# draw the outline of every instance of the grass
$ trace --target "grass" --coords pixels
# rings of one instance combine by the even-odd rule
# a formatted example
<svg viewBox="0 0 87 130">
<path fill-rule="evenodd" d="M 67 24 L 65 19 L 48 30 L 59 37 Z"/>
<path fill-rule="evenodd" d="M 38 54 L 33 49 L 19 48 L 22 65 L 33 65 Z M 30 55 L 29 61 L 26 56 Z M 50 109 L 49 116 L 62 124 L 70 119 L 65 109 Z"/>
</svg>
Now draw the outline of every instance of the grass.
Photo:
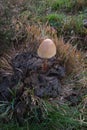
<svg viewBox="0 0 87 130">
<path fill-rule="evenodd" d="M 62 105 L 56 104 L 59 106 L 55 107 L 57 106 L 51 104 L 46 101 L 44 102 L 45 104 L 45 108 L 47 112 L 47 116 L 48 117 L 44 118 L 43 122 L 40 123 L 40 122 L 35 121 L 35 119 L 32 120 L 32 122 L 26 119 L 25 124 L 25 125 L 20 127 L 17 123 L 16 121 L 15 124 L 11 121 L 11 123 L 9 124 L 0 124 L 0 127 L 6 130 L 10 129 L 15 130 L 15 129 L 20 130 L 30 130 L 28 129 L 37 130 L 41 130 L 39 129 L 46 130 L 44 129 L 51 130 L 56 130 L 54 129 L 61 130 L 68 130 L 66 129 L 73 130 L 73 129 L 78 130 L 84 128 L 84 130 L 86 129 L 87 125 L 86 118 L 85 118 L 83 113 L 80 111 L 81 107 L 81 105 L 77 106 L 77 108 L 73 107 L 68 107 L 68 105 Z"/>
<path fill-rule="evenodd" d="M 52 9 L 52 10 L 57 11 L 63 11 L 67 13 L 72 12 L 77 13 L 81 10 L 87 9 L 86 8 L 87 4 L 86 0 L 72 0 L 74 1 L 70 0 L 64 0 L 58 1 L 60 0 L 54 0 L 51 5 Z"/>
<path fill-rule="evenodd" d="M 62 35 L 64 37 L 65 41 L 71 40 L 73 45 L 77 45 L 78 47 L 78 49 L 86 50 L 87 48 L 86 37 L 87 33 L 87 29 L 85 27 L 84 29 L 83 20 L 86 19 L 87 12 L 86 8 L 87 2 L 84 0 L 72 0 L 74 1 L 69 0 L 65 1 L 65 0 L 58 1 L 60 0 L 55 0 L 52 2 L 49 1 L 51 0 L 47 0 L 43 1 L 44 0 L 39 1 L 39 0 L 31 2 L 33 1 L 29 0 L 31 1 L 26 0 L 21 4 L 17 4 L 17 0 L 14 2 L 15 1 L 7 3 L 6 1 L 4 2 L 3 3 L 3 15 L 1 16 L 2 18 L 0 21 L 1 28 L 0 29 L 1 34 L 0 32 L 1 41 L 3 41 L 3 48 L 6 50 L 8 46 L 9 44 L 9 46 L 13 44 L 12 41 L 15 36 L 16 38 L 16 34 L 15 29 L 19 27 L 21 32 L 22 27 L 20 24 L 20 20 L 22 24 L 24 27 L 24 24 L 36 24 L 40 23 L 43 24 L 47 23 L 54 27 L 57 31 L 58 35 L 58 37 Z M 20 5 L 20 9 L 19 11 L 15 13 L 14 10 L 15 10 L 15 6 L 17 6 L 17 10 L 16 8 L 17 11 Z M 6 39 L 7 40 L 3 40 L 2 33 L 3 31 L 3 35 Z M 20 41 L 22 40 L 19 36 Z M 8 19 L 8 21 L 4 20 L 7 19 Z M 18 35 L 23 35 L 24 34 L 20 34 Z M 6 9 L 4 8 L 7 7 Z M 12 8 L 13 6 L 13 10 Z M 12 16 L 14 17 L 11 17 Z"/>
<path fill-rule="evenodd" d="M 74 71 L 82 73 L 83 69 L 83 63 L 81 62 L 85 62 L 83 60 L 83 56 L 82 56 L 83 54 L 79 51 L 78 51 L 76 46 L 73 46 L 68 42 L 65 43 L 63 38 L 57 38 L 57 33 L 52 27 L 45 25 L 44 24 L 42 28 L 39 24 L 38 26 L 32 25 L 33 26 L 26 25 L 26 27 L 24 27 L 23 31 L 25 32 L 26 36 L 26 38 L 22 44 L 21 42 L 21 46 L 19 46 L 18 50 L 16 46 L 16 49 L 15 48 L 11 48 L 10 50 L 10 53 L 6 54 L 6 56 L 2 57 L 0 61 L 1 70 L 4 72 L 9 74 L 12 73 L 12 68 L 10 64 L 11 61 L 10 61 L 14 54 L 15 55 L 19 52 L 25 50 L 26 52 L 28 51 L 37 53 L 37 49 L 41 41 L 46 37 L 52 38 L 55 43 L 57 47 L 56 62 L 58 62 L 58 64 L 60 64 L 64 66 L 65 66 L 66 70 L 67 73 L 70 74 L 68 73 L 73 73 L 73 71 L 76 72 Z M 20 43 L 19 37 L 16 37 L 16 40 Z M 15 50 L 13 53 L 11 50 Z M 77 65 L 78 67 L 78 68 L 76 67 Z M 18 30 L 17 31 L 18 33 Z"/>
<path fill-rule="evenodd" d="M 62 60 L 63 61 L 60 60 L 61 64 L 65 65 L 70 75 L 71 71 L 72 73 L 72 69 L 74 66 L 74 71 L 76 71 L 77 72 L 73 77 L 73 73 L 66 78 L 64 84 L 66 83 L 66 86 L 72 85 L 73 86 L 77 89 L 82 88 L 81 100 L 79 104 L 75 106 L 70 106 L 69 102 L 67 102 L 61 105 L 57 102 L 49 103 L 48 101 L 44 101 L 44 106 L 46 117 L 44 117 L 42 122 L 38 122 L 38 121 L 35 117 L 37 117 L 37 113 L 34 109 L 34 118 L 32 120 L 32 124 L 28 116 L 24 119 L 24 126 L 19 126 L 17 119 L 14 119 L 13 116 L 14 108 L 15 94 L 12 98 L 11 102 L 10 102 L 6 105 L 4 101 L 4 103 L 0 103 L 0 114 L 2 114 L 2 116 L 6 116 L 7 120 L 10 116 L 10 122 L 7 121 L 3 119 L 4 123 L 0 122 L 0 130 L 10 130 L 8 129 L 16 130 L 14 129 L 21 130 L 41 130 L 39 129 L 46 130 L 44 129 L 51 130 L 86 130 L 87 128 L 87 93 L 86 95 L 87 87 L 87 70 L 86 72 L 87 67 L 86 58 L 81 57 L 81 56 L 77 48 L 80 50 L 83 50 L 84 55 L 86 54 L 84 53 L 87 49 L 87 30 L 85 27 L 84 29 L 83 20 L 87 18 L 87 1 L 85 0 L 53 0 L 55 1 L 47 0 L 29 0 L 25 0 L 21 5 L 19 1 L 17 1 L 17 0 L 8 2 L 3 0 L 1 0 L 2 2 L 2 14 L 0 14 L 2 18 L 1 20 L 0 18 L 0 55 L 1 55 L 8 50 L 12 47 L 12 45 L 19 47 L 20 43 L 21 45 L 21 50 L 25 49 L 25 50 L 29 51 L 29 49 L 32 49 L 32 44 L 33 42 L 35 46 L 35 42 L 39 43 L 45 36 L 51 37 L 58 45 L 59 49 L 56 51 L 58 51 L 58 55 Z M 0 68 L 2 65 L 2 71 L 12 74 L 13 71 L 9 63 L 8 57 L 6 61 L 5 57 L 6 58 L 5 56 L 4 59 L 0 60 Z M 31 44 L 31 47 L 31 48 L 26 48 L 26 44 L 28 46 L 27 44 L 29 40 Z M 11 49 L 10 50 L 10 56 L 8 55 L 9 57 L 14 55 Z M 57 30 L 56 31 L 52 30 L 49 26 L 49 25 Z M 77 65 L 75 61 L 79 58 L 81 58 L 80 59 Z M 58 38 L 62 36 L 63 37 L 63 41 Z M 20 53 L 20 50 L 15 50 L 15 53 L 19 51 Z M 16 10 L 19 12 L 15 12 L 15 8 L 16 6 Z M 57 32 L 57 34 L 55 37 L 55 32 Z M 69 44 L 71 43 L 74 47 L 73 47 Z M 20 10 L 17 9 L 20 7 Z M 45 24 L 48 25 L 48 26 L 45 26 Z M 75 70 L 78 70 L 79 69 L 78 73 L 77 71 Z M 84 65 L 84 61 L 85 59 L 85 63 Z M 11 112 L 10 114 L 10 110 L 11 108 Z M 71 41 L 68 43 L 66 42 Z M 36 46 L 35 47 L 34 49 L 36 49 Z M 31 27 L 29 26 L 32 25 Z M 57 39 L 55 38 L 58 37 Z"/>
<path fill-rule="evenodd" d="M 25 85 L 25 97 L 27 94 L 27 98 L 22 96 L 23 97 L 19 97 L 19 100 L 21 100 L 22 105 L 26 108 L 28 104 L 28 107 L 25 115 L 26 116 L 22 118 L 21 119 L 22 115 L 18 117 L 15 112 L 15 103 L 18 98 L 16 97 L 16 93 L 20 90 L 21 84 L 20 82 L 13 90 L 9 90 L 11 93 L 11 100 L 8 102 L 1 102 L 0 107 L 0 116 L 3 121 L 7 122 L 6 127 L 4 124 L 4 127 L 2 122 L 1 126 L 2 128 L 9 129 L 15 129 L 15 127 L 18 127 L 18 129 L 37 129 L 37 130 L 42 129 L 55 130 L 56 128 L 60 130 L 65 130 L 69 129 L 71 130 L 75 129 L 78 130 L 86 127 L 87 123 L 85 113 L 82 104 L 84 103 L 81 103 L 77 106 L 74 107 L 70 106 L 68 102 L 65 104 L 59 105 L 58 101 L 54 100 L 53 105 L 49 102 L 41 99 L 37 100 L 39 99 L 33 96 L 31 91 L 32 103 L 29 102 L 30 96 L 30 91 Z M 56 32 L 52 27 L 45 25 L 43 25 L 43 27 L 32 25 L 33 26 L 26 25 L 26 38 L 25 42 L 21 44 L 20 48 L 12 48 L 13 52 L 12 51 L 5 55 L 4 53 L 4 57 L 1 57 L 0 64 L 0 71 L 5 75 L 9 75 L 10 76 L 13 72 L 10 62 L 11 62 L 12 57 L 24 50 L 25 50 L 25 52 L 33 51 L 33 49 L 36 53 L 37 47 L 42 39 L 47 36 L 52 38 L 54 41 L 57 47 L 56 63 L 57 62 L 65 66 L 68 76 L 67 74 L 66 80 L 64 83 L 64 85 L 66 81 L 66 86 L 71 84 L 79 90 L 81 86 L 85 88 L 86 88 L 86 84 L 85 71 L 83 63 L 83 56 L 82 56 L 80 51 L 78 51 L 75 46 L 74 48 L 71 44 L 67 43 L 65 44 L 62 38 L 58 39 L 57 36 Z M 15 123 L 19 123 L 19 124 L 24 122 L 24 126 L 21 128 L 17 125 L 14 125 L 15 121 L 19 121 Z M 69 77 L 71 73 L 72 77 L 70 82 L 69 84 Z M 75 84 L 77 82 L 78 85 L 82 85 L 77 87 Z M 30 106 L 31 103 L 35 106 L 32 109 L 32 105 Z M 13 121 L 10 125 L 8 122 L 10 122 Z M 29 124 L 28 122 L 26 126 L 26 122 L 27 122 L 29 121 Z M 76 78 L 74 82 L 74 78 L 76 77 Z M 33 124 L 30 123 L 32 121 Z M 35 104 L 39 103 L 38 104 L 38 105 Z M 82 111 L 79 110 L 83 109 L 82 110 Z M 26 41 L 31 41 L 29 42 Z M 22 114 L 22 109 L 21 112 Z M 41 114 L 40 112 L 41 109 Z"/>
</svg>

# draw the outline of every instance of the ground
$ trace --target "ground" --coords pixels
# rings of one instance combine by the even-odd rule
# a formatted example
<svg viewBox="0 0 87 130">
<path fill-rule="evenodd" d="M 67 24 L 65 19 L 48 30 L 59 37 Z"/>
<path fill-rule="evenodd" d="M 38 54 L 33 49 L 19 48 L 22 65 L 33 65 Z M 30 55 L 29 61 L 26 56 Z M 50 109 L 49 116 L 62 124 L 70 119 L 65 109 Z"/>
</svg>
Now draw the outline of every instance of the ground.
<svg viewBox="0 0 87 130">
<path fill-rule="evenodd" d="M 55 1 L 47 0 L 29 0 L 15 0 L 11 1 L 1 0 L 0 3 L 0 40 L 0 103 L 0 122 L 0 129 L 6 130 L 10 129 L 15 130 L 15 129 L 22 130 L 30 130 L 28 129 L 37 130 L 41 129 L 54 130 L 87 130 L 87 4 L 86 0 L 53 0 Z M 57 48 L 57 52 L 56 56 L 49 60 L 47 64 L 48 68 L 45 72 L 43 66 L 44 60 L 40 58 L 37 54 L 37 49 L 42 40 L 47 37 L 52 38 L 55 43 Z"/>
</svg>

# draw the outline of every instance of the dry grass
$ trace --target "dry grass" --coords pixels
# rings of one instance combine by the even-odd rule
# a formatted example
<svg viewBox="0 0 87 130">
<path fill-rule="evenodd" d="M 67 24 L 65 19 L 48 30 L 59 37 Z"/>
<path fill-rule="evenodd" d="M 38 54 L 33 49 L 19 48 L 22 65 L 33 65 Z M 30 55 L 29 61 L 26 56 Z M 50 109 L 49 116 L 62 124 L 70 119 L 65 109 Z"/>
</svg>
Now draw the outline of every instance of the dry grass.
<svg viewBox="0 0 87 130">
<path fill-rule="evenodd" d="M 25 25 L 24 28 L 26 29 L 22 29 L 21 33 L 19 34 L 22 34 L 22 31 L 25 31 L 26 35 L 26 37 L 24 41 L 20 44 L 14 47 L 8 52 L 8 56 L 5 58 L 6 57 L 0 59 L 1 65 L 0 63 L 1 67 L 0 66 L 1 70 L 3 69 L 5 73 L 12 73 L 13 70 L 10 63 L 12 58 L 18 54 L 22 52 L 26 52 L 37 53 L 37 49 L 42 40 L 46 38 L 51 38 L 55 43 L 57 47 L 56 61 L 54 61 L 58 64 L 59 64 L 63 65 L 66 69 L 67 74 L 74 74 L 78 76 L 76 77 L 80 77 L 80 81 L 86 84 L 84 80 L 87 78 L 84 75 L 85 72 L 84 57 L 82 53 L 83 52 L 78 51 L 76 47 L 77 46 L 72 46 L 69 42 L 67 43 L 64 42 L 63 38 L 59 38 L 58 40 L 57 34 L 54 28 L 51 27 L 46 25 L 42 25 L 38 24 L 37 26 L 35 25 Z M 18 43 L 19 43 L 19 39 L 17 38 Z"/>
<path fill-rule="evenodd" d="M 33 26 L 29 26 L 29 28 L 27 28 L 28 33 L 28 37 L 29 36 L 33 35 L 32 36 L 31 40 L 33 45 L 34 47 L 36 43 L 36 49 L 35 49 L 36 51 L 39 44 L 40 44 L 43 39 L 47 38 L 47 37 L 52 39 L 55 43 L 57 47 L 57 50 L 56 59 L 58 63 L 64 65 L 67 71 L 67 73 L 78 72 L 82 69 L 83 65 L 82 66 L 83 61 L 83 57 L 81 52 L 77 50 L 76 46 L 72 46 L 69 42 L 67 43 L 64 42 L 63 38 L 59 38 L 58 40 L 57 35 L 55 29 L 49 26 L 45 25 L 46 26 L 39 27 Z M 31 46 L 30 42 L 29 43 L 29 46 Z M 31 41 L 29 40 L 29 38 L 28 41 Z"/>
<path fill-rule="evenodd" d="M 86 0 L 77 0 L 77 5 L 81 5 L 82 6 L 87 4 Z"/>
<path fill-rule="evenodd" d="M 5 76 L 8 75 L 12 75 L 13 73 L 13 69 L 11 65 L 10 57 L 7 55 L 5 57 L 1 57 L 0 60 L 0 72 L 1 76 L 3 73 Z"/>
<path fill-rule="evenodd" d="M 56 30 L 48 25 L 48 23 L 45 25 L 41 25 L 41 23 L 37 23 L 38 20 L 43 22 L 44 17 L 52 12 L 51 8 L 48 5 L 44 4 L 48 1 L 49 1 L 49 5 L 51 4 L 50 2 L 51 0 L 42 1 L 30 0 L 31 1 L 26 0 L 12 0 L 14 1 L 9 0 L 7 0 L 11 2 L 6 2 L 6 0 L 4 1 L 10 5 L 11 9 L 11 11 L 8 7 L 5 11 L 9 18 L 12 32 L 11 30 L 10 32 L 14 35 L 10 35 L 10 39 L 11 41 L 7 43 L 13 42 L 12 43 L 12 47 L 1 57 L 0 58 L 0 74 L 2 78 L 2 74 L 7 75 L 13 75 L 14 72 L 11 63 L 12 58 L 14 58 L 14 57 L 22 52 L 26 52 L 37 53 L 37 49 L 42 40 L 46 38 L 51 38 L 55 43 L 57 47 L 56 61 L 55 62 L 56 64 L 60 64 L 64 66 L 65 66 L 67 73 L 66 79 L 64 81 L 63 87 L 66 91 L 64 93 L 66 97 L 68 92 L 70 96 L 70 89 L 72 92 L 72 88 L 81 87 L 82 101 L 81 103 L 80 101 L 81 109 L 77 107 L 80 105 L 73 107 L 68 106 L 66 109 L 62 108 L 63 112 L 61 112 L 61 107 L 51 114 L 50 121 L 54 120 L 53 121 L 53 123 L 51 122 L 50 128 L 49 127 L 49 125 L 47 125 L 47 129 L 51 129 L 53 130 L 53 126 L 55 130 L 60 125 L 61 130 L 64 126 L 64 130 L 67 129 L 84 129 L 86 128 L 82 128 L 78 125 L 79 128 L 77 128 L 77 122 L 72 123 L 71 117 L 73 116 L 73 119 L 79 119 L 81 124 L 80 124 L 82 127 L 82 122 L 87 122 L 87 94 L 83 92 L 85 90 L 86 92 L 87 88 L 87 56 L 85 57 L 82 53 L 82 52 L 77 50 L 76 46 L 72 46 L 69 40 L 66 44 L 63 38 L 59 38 L 58 39 Z M 71 27 L 71 23 L 74 31 L 79 34 L 79 32 L 83 32 L 82 26 L 79 25 L 80 22 L 79 17 L 78 19 L 76 14 L 76 18 L 75 20 L 71 18 L 70 21 L 68 20 L 69 23 L 64 24 L 64 26 L 58 26 L 58 30 L 60 27 L 62 31 L 61 35 L 62 34 L 65 39 L 67 35 L 63 35 L 63 33 L 66 34 L 66 32 L 70 38 L 70 33 L 69 31 Z M 73 5 L 74 3 L 69 5 L 67 1 L 66 8 L 66 10 L 73 12 L 73 10 L 76 10 L 76 13 L 83 8 L 85 8 L 87 3 L 86 0 L 75 0 L 76 3 L 74 7 Z M 42 111 L 46 110 L 46 107 L 43 101 L 44 100 L 40 100 L 33 95 L 31 92 L 32 98 L 33 106 L 37 107 L 36 104 L 38 102 L 39 107 L 43 109 Z M 27 105 L 27 100 L 29 96 L 30 96 L 27 90 L 25 90 L 23 97 L 22 97 L 26 103 Z M 15 8 L 19 9 L 20 6 L 21 10 L 24 9 L 21 13 L 16 10 L 14 10 Z M 23 9 L 22 6 L 22 2 L 28 1 L 28 5 L 27 2 L 26 3 L 26 7 L 23 3 Z M 13 105 L 13 102 L 15 97 L 13 97 L 11 102 L 10 105 Z M 61 6 L 58 8 L 58 13 L 60 9 L 61 11 Z M 41 3 L 41 5 L 39 5 L 39 9 L 37 3 Z M 35 130 L 38 129 L 36 123 Z M 4 26 L 4 30 L 8 28 Z M 80 112 L 79 115 L 77 110 L 81 111 Z M 71 114 L 71 107 L 73 111 Z M 55 119 L 57 124 L 55 126 Z M 9 13 L 11 13 L 11 18 L 10 17 Z M 11 125 L 9 124 L 8 124 L 10 128 Z M 7 33 L 5 37 L 4 35 L 4 39 L 7 35 Z M 61 5 L 61 0 L 60 2 L 59 0 L 60 4 Z M 43 123 L 43 125 L 47 122 Z M 33 126 L 34 128 L 34 124 L 32 124 Z M 9 128 L 5 128 L 5 129 L 9 129 Z M 65 7 L 65 3 L 64 6 L 62 7 Z M 16 125 L 15 128 L 13 129 L 16 129 Z M 64 17 L 63 14 L 62 17 Z M 69 118 L 66 117 L 69 116 Z M 13 12 L 12 10 L 13 7 Z M 64 13 L 67 11 L 63 12 Z M 66 15 L 65 18 L 67 17 Z M 7 20 L 2 20 L 5 21 Z M 31 26 L 29 25 L 32 24 Z M 78 45 L 78 40 L 77 43 Z M 83 47 L 83 42 L 82 45 Z M 49 106 L 48 109 L 50 108 Z M 3 108 L 2 111 L 4 110 Z M 43 115 L 45 114 L 44 112 Z M 77 115 L 78 117 L 75 116 Z"/>
</svg>

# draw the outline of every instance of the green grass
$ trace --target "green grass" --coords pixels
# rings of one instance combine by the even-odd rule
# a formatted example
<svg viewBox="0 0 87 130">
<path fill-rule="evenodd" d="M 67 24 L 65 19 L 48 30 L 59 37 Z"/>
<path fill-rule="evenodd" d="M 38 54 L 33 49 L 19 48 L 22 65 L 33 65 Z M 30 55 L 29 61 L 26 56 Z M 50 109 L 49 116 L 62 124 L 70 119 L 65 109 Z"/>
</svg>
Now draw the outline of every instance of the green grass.
<svg viewBox="0 0 87 130">
<path fill-rule="evenodd" d="M 85 0 L 72 0 L 74 1 L 70 0 L 60 0 L 62 1 L 58 0 L 54 0 L 51 4 L 51 7 L 53 11 L 58 11 L 67 12 L 65 13 L 73 12 L 74 14 L 77 13 L 82 10 L 82 11 L 86 9 L 87 3 L 87 1 Z M 49 0 L 49 1 L 50 1 L 51 0 Z"/>
<path fill-rule="evenodd" d="M 87 16 L 82 14 L 76 15 L 72 15 L 74 16 L 67 15 L 67 16 L 63 13 L 57 14 L 59 13 L 52 13 L 46 16 L 46 20 L 48 21 L 50 25 L 56 28 L 59 34 L 60 35 L 64 35 L 66 32 L 66 36 L 69 35 L 67 36 L 77 35 L 82 34 L 80 35 L 85 35 L 86 33 L 86 32 L 83 26 L 83 21 L 86 17 Z"/>
<path fill-rule="evenodd" d="M 74 1 L 68 0 L 60 0 L 62 1 L 58 0 L 54 0 L 52 3 L 51 7 L 53 8 L 51 9 L 55 11 L 56 9 L 57 11 L 65 8 L 65 9 L 69 10 L 72 9 Z"/>
<path fill-rule="evenodd" d="M 12 5 L 14 10 L 15 8 L 15 4 L 13 4 L 18 2 L 12 2 L 9 0 L 10 2 L 10 4 L 5 1 L 4 3 L 3 1 L 3 15 L 1 20 L 0 18 L 0 26 L 1 24 L 0 32 L 4 31 L 2 32 L 6 35 L 3 37 L 7 37 L 6 41 L 3 41 L 3 38 L 0 39 L 2 40 L 4 46 L 12 44 L 11 41 L 11 39 L 18 37 L 16 35 L 15 28 L 16 30 L 16 25 L 19 21 L 24 26 L 26 22 L 26 24 L 36 24 L 40 23 L 43 24 L 47 23 L 56 28 L 58 32 L 58 36 L 60 36 L 62 35 L 65 39 L 70 40 L 73 36 L 73 40 L 72 43 L 76 44 L 79 46 L 78 48 L 85 50 L 87 49 L 87 45 L 85 39 L 87 34 L 87 30 L 83 27 L 83 20 L 86 19 L 87 14 L 87 10 L 86 5 L 87 7 L 87 1 L 85 0 L 60 0 L 53 0 L 55 1 L 47 0 L 39 0 L 35 1 L 29 0 L 31 1 L 25 0 L 20 6 L 20 12 L 19 10 L 16 14 L 15 20 L 19 19 L 13 25 L 12 21 L 13 21 L 11 16 L 15 15 L 11 7 Z M 5 25 L 7 29 L 3 30 L 2 27 L 3 29 Z M 22 36 L 19 36 L 19 39 L 21 42 L 20 37 Z M 21 29 L 21 27 L 19 31 L 20 33 Z M 8 31 L 12 31 L 8 33 Z M 19 4 L 16 5 L 19 6 Z M 1 38 L 2 36 L 2 35 L 0 36 Z M 23 34 L 18 34 L 21 35 Z M 5 8 L 6 7 L 8 8 Z"/>
<path fill-rule="evenodd" d="M 3 130 L 9 130 L 9 129 L 13 130 L 17 129 L 15 130 L 30 130 L 28 129 L 37 130 L 41 130 L 39 129 L 46 130 L 44 129 L 49 130 L 69 130 L 67 129 L 71 130 L 75 129 L 76 130 L 81 130 L 83 128 L 85 130 L 86 130 L 87 124 L 86 119 L 82 112 L 80 112 L 81 106 L 77 107 L 78 108 L 72 107 L 68 107 L 68 105 L 59 105 L 59 103 L 57 107 L 56 107 L 52 105 L 47 102 L 45 102 L 46 107 L 47 111 L 47 116 L 48 117 L 44 118 L 43 122 L 39 123 L 41 122 L 34 121 L 36 120 L 34 119 L 31 121 L 27 120 L 27 117 L 25 123 L 24 122 L 24 126 L 19 126 L 17 122 L 12 122 L 11 120 L 11 123 L 7 124 L 1 124 L 0 122 L 0 128 L 3 128 Z"/>
<path fill-rule="evenodd" d="M 36 0 L 27 0 L 21 5 L 20 6 L 20 10 L 17 14 L 13 13 L 12 8 L 15 8 L 15 2 L 10 0 L 10 2 L 11 6 L 10 7 L 6 0 L 2 0 L 3 2 L 3 11 L 2 19 L 0 19 L 0 55 L 5 51 L 14 43 L 18 44 L 19 43 L 23 42 L 23 40 L 26 40 L 26 34 L 24 30 L 26 24 L 38 24 L 36 23 L 43 24 L 47 23 L 49 24 L 57 30 L 57 34 L 59 38 L 59 36 L 63 36 L 66 41 L 71 40 L 73 45 L 78 45 L 80 49 L 86 50 L 87 48 L 87 39 L 85 42 L 85 39 L 87 35 L 87 30 L 83 26 L 83 20 L 87 18 L 87 0 Z M 83 104 L 82 102 L 78 105 L 73 107 L 68 104 L 58 105 L 60 104 L 56 103 L 56 107 L 53 106 L 47 102 L 45 102 L 46 118 L 45 116 L 42 122 L 38 122 L 34 117 L 32 120 L 32 124 L 29 118 L 31 118 L 27 116 L 24 120 L 24 124 L 23 126 L 19 126 L 17 120 L 11 117 L 13 115 L 9 115 L 9 110 L 11 109 L 13 113 L 13 110 L 15 97 L 13 97 L 11 102 L 5 107 L 2 108 L 3 104 L 0 104 L 0 116 L 11 118 L 10 122 L 0 123 L 0 130 L 42 130 L 86 130 L 87 128 L 87 110 L 86 106 L 87 98 L 87 94 L 84 99 L 85 101 Z M 20 29 L 16 31 L 16 25 L 20 25 Z M 13 15 L 14 17 L 14 24 L 12 21 Z M 85 78 L 87 77 L 87 73 L 85 71 L 86 75 Z M 37 112 L 33 114 L 36 116 Z M 84 82 L 85 86 L 87 85 Z M 83 79 L 81 78 L 81 80 L 85 80 Z M 69 79 L 67 82 L 69 83 Z M 81 86 L 81 83 L 77 83 L 80 84 Z M 82 3 L 79 2 L 82 1 Z"/>
</svg>

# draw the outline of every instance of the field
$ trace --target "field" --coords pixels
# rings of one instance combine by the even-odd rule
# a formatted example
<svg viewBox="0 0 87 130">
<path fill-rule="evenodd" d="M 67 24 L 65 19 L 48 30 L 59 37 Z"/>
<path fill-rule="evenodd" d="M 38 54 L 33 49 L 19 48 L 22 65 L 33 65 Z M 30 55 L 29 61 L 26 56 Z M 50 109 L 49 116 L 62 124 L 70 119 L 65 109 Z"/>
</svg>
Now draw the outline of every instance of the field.
<svg viewBox="0 0 87 130">
<path fill-rule="evenodd" d="M 41 130 L 39 129 L 46 130 L 87 130 L 87 0 L 53 0 L 55 1 L 47 0 L 2 0 L 0 2 L 0 130 Z M 45 38 L 49 38 L 53 40 L 56 46 L 57 50 L 56 55 L 52 59 L 48 59 L 46 63 L 47 65 L 47 70 L 43 69 L 44 67 L 44 59 L 41 59 L 37 54 L 37 50 L 40 44 Z"/>
</svg>

